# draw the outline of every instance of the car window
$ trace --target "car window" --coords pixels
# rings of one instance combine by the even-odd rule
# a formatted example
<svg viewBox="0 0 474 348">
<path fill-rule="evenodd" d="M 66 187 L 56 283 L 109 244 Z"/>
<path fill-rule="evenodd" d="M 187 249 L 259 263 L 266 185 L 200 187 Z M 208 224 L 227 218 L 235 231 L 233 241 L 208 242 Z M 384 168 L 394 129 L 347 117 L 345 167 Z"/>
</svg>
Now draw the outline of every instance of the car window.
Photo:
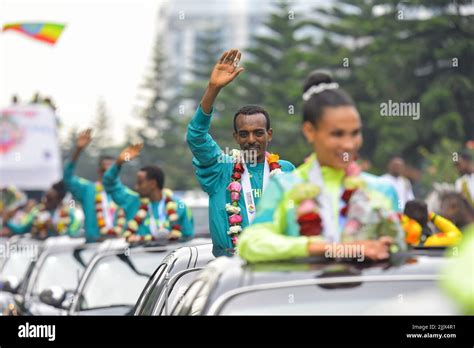
<svg viewBox="0 0 474 348">
<path fill-rule="evenodd" d="M 444 315 L 457 314 L 453 304 L 441 292 L 436 281 L 391 281 L 389 282 L 369 282 L 359 283 L 354 287 L 346 287 L 324 288 L 320 285 L 291 286 L 280 288 L 244 292 L 225 301 L 216 314 L 223 315 L 422 315 Z"/>
<path fill-rule="evenodd" d="M 88 262 L 94 254 L 94 250 L 88 249 L 84 249 L 80 250 L 71 250 L 53 253 L 47 255 L 40 269 L 35 283 L 33 287 L 33 294 L 39 295 L 43 291 L 53 286 L 57 286 L 65 290 L 73 291 L 75 290 L 86 267 Z"/>
<path fill-rule="evenodd" d="M 154 314 L 156 315 L 161 314 L 165 315 L 169 314 L 170 310 L 175 306 L 177 301 L 182 298 L 186 291 L 190 285 L 202 271 L 202 269 L 193 269 L 180 273 L 170 286 L 168 295 L 165 301 L 163 308 L 155 308 Z"/>
<path fill-rule="evenodd" d="M 80 298 L 79 299 L 79 307 L 81 310 L 105 307 L 120 306 L 134 306 L 147 281 L 160 261 L 162 260 L 158 257 L 165 253 L 153 252 L 144 252 L 142 253 L 133 253 L 128 256 L 122 255 L 115 255 L 104 257 L 96 263 L 87 280 Z"/>
<path fill-rule="evenodd" d="M 7 260 L 6 260 L 0 275 L 3 280 L 7 279 L 8 277 L 13 276 L 17 277 L 21 281 L 25 276 L 28 270 L 28 268 L 31 262 L 34 261 L 35 257 L 33 257 L 27 253 L 21 252 L 11 252 Z"/>
</svg>

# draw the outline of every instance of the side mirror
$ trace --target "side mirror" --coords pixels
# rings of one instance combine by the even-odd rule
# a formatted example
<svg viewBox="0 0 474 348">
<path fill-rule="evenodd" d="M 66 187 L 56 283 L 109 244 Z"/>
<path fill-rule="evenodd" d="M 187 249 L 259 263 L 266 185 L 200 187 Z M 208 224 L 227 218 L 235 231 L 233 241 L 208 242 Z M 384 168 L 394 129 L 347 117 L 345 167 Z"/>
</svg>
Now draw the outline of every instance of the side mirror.
<svg viewBox="0 0 474 348">
<path fill-rule="evenodd" d="M 15 276 L 9 276 L 4 281 L 2 290 L 8 292 L 13 293 L 17 293 L 18 290 L 20 285 L 20 280 Z"/>
<path fill-rule="evenodd" d="M 52 287 L 44 290 L 40 293 L 39 297 L 40 301 L 48 305 L 58 308 L 63 308 L 63 302 L 66 298 L 66 294 L 65 290 L 60 287 L 54 286 Z"/>
</svg>

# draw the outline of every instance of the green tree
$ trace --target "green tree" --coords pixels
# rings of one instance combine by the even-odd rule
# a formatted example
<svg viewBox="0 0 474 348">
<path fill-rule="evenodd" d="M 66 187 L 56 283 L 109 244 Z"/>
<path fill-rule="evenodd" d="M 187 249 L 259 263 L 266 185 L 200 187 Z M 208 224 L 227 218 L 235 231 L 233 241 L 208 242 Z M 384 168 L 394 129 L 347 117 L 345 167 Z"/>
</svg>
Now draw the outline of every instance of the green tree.
<svg viewBox="0 0 474 348">
<path fill-rule="evenodd" d="M 100 98 L 97 103 L 96 115 L 94 120 L 93 127 L 93 140 L 88 149 L 92 156 L 98 157 L 104 154 L 105 151 L 112 146 L 112 138 L 110 134 L 112 129 L 111 120 L 109 116 L 105 100 L 102 98 Z"/>
<path fill-rule="evenodd" d="M 178 90 L 173 78 L 167 74 L 167 63 L 162 50 L 162 38 L 158 35 L 153 51 L 151 66 L 145 77 L 144 82 L 141 87 L 141 94 L 146 103 L 139 113 L 140 124 L 136 129 L 136 135 L 129 140 L 138 140 L 143 142 L 144 146 L 137 163 L 141 166 L 150 165 L 159 165 L 165 173 L 165 185 L 173 189 L 185 190 L 196 186 L 192 164 L 192 157 L 185 141 L 186 126 L 185 121 L 183 100 L 179 94 L 173 94 L 169 91 Z M 139 170 L 138 166 L 132 170 Z"/>
<path fill-rule="evenodd" d="M 474 91 L 472 60 L 474 49 L 472 38 L 474 31 L 473 15 L 461 15 L 460 6 L 471 2 L 459 1 L 454 3 L 421 0 L 413 2 L 386 0 L 365 1 L 361 0 L 345 0 L 336 2 L 330 9 L 317 9 L 316 13 L 327 20 L 311 23 L 325 32 L 327 38 L 335 44 L 349 48 L 348 57 L 350 64 L 349 74 L 342 84 L 353 96 L 364 121 L 364 134 L 366 141 L 363 153 L 372 159 L 378 170 L 382 168 L 390 154 L 398 152 L 415 164 L 424 157 L 417 149 L 424 147 L 428 151 L 432 151 L 444 137 L 465 141 L 471 137 L 474 127 L 472 109 L 472 95 Z M 420 117 L 417 121 L 412 117 L 381 117 L 381 105 L 389 101 L 401 103 L 420 103 Z"/>
<path fill-rule="evenodd" d="M 155 164 L 159 161 L 158 150 L 164 146 L 163 134 L 168 124 L 167 115 L 168 109 L 166 91 L 168 87 L 168 80 L 166 74 L 166 64 L 162 46 L 162 38 L 158 34 L 153 49 L 150 69 L 146 73 L 144 80 L 140 87 L 139 98 L 144 101 L 144 105 L 139 112 L 135 129 L 136 134 L 134 138 L 139 139 L 143 142 L 144 146 L 139 158 L 140 164 L 143 165 Z"/>
</svg>

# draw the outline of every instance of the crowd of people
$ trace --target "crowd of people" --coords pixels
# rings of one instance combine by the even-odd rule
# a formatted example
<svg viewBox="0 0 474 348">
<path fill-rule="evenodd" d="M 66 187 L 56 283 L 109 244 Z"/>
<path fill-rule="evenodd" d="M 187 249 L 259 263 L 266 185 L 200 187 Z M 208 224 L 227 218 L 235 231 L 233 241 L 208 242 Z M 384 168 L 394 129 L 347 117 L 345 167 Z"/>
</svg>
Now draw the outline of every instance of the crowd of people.
<svg viewBox="0 0 474 348">
<path fill-rule="evenodd" d="M 439 211 L 431 211 L 424 201 L 415 198 L 409 179 L 404 176 L 405 166 L 403 158 L 397 155 L 389 160 L 387 174 L 379 177 L 362 170 L 358 154 L 363 143 L 361 118 L 353 100 L 328 73 L 317 71 L 309 75 L 303 88 L 302 129 L 312 154 L 298 167 L 268 151 L 272 138 L 278 135 L 278 128 L 273 132 L 270 114 L 261 106 L 245 105 L 234 113 L 232 135 L 239 149 L 225 154 L 209 133 L 214 111 L 213 106 L 221 90 L 245 70 L 239 66 L 241 52 L 233 49 L 223 53 L 211 73 L 208 86 L 196 111 L 189 124 L 186 139 L 193 156 L 196 177 L 202 189 L 209 197 L 209 230 L 215 256 L 238 254 L 249 262 L 281 260 L 324 254 L 328 247 L 336 245 L 360 245 L 367 259 L 379 260 L 388 258 L 391 252 L 411 246 L 450 246 L 458 244 L 468 230 L 474 229 L 474 163 L 471 155 L 465 150 L 455 164 L 461 176 L 456 182 L 454 191 L 442 193 Z M 134 144 L 124 149 L 117 158 L 101 157 L 98 164 L 98 180 L 94 182 L 75 175 L 76 165 L 80 155 L 93 139 L 92 130 L 88 129 L 78 135 L 74 151 L 64 166 L 63 180 L 55 184 L 45 193 L 41 203 L 23 200 L 21 205 L 3 203 L 0 207 L 3 226 L 2 235 L 30 233 L 38 239 L 58 235 L 84 236 L 89 243 L 109 238 L 125 237 L 129 243 L 143 243 L 160 239 L 183 241 L 194 237 L 194 222 L 190 209 L 165 186 L 165 174 L 160 167 L 150 164 L 137 171 L 135 191 L 127 187 L 120 180 L 121 167 L 141 154 L 142 144 Z M 3 192 L 16 190 L 4 187 Z"/>
</svg>

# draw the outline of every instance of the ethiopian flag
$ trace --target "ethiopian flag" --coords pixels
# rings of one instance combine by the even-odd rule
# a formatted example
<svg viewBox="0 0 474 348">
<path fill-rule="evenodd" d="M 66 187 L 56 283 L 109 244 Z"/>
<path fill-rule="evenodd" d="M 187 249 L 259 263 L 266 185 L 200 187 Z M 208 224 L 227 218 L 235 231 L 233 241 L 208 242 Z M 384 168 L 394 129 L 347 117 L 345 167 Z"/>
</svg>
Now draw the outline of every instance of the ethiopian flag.
<svg viewBox="0 0 474 348">
<path fill-rule="evenodd" d="M 14 30 L 19 32 L 30 37 L 47 43 L 53 45 L 56 43 L 65 27 L 65 24 L 40 22 L 42 23 L 17 23 L 5 24 L 3 27 L 3 31 Z"/>
</svg>

